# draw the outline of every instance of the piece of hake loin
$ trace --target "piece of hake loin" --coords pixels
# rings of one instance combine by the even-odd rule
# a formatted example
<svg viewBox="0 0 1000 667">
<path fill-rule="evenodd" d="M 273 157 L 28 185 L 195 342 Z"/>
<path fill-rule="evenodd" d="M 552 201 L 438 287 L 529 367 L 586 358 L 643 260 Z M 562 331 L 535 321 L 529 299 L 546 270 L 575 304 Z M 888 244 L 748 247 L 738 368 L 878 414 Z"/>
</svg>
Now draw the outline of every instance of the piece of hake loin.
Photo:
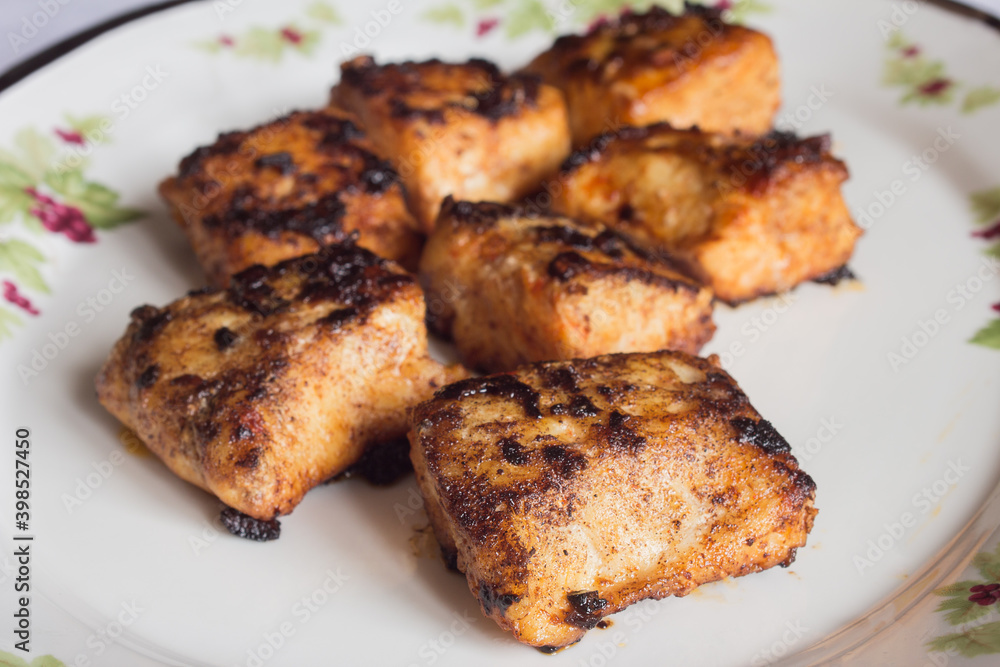
<svg viewBox="0 0 1000 667">
<path fill-rule="evenodd" d="M 445 367 L 428 356 L 424 298 L 414 278 L 396 265 L 352 244 L 334 244 L 315 254 L 288 260 L 268 269 L 258 265 L 234 276 L 230 288 L 198 290 L 162 308 L 145 305 L 134 310 L 126 334 L 117 342 L 96 381 L 99 402 L 141 438 L 179 477 L 216 495 L 225 504 L 263 522 L 291 512 L 307 491 L 345 470 L 361 457 L 366 448 L 406 435 L 407 409 L 451 381 L 466 376 L 460 367 Z"/>
<path fill-rule="evenodd" d="M 643 251 L 614 231 L 597 224 L 587 224 L 562 216 L 535 213 L 522 207 L 486 202 L 453 201 L 449 196 L 443 204 L 435 231 L 429 236 L 419 267 L 428 305 L 428 324 L 433 332 L 454 340 L 466 365 L 492 372 L 507 371 L 528 362 L 579 358 L 619 352 L 645 352 L 672 348 L 695 354 L 714 334 L 711 290 L 677 271 L 672 265 Z"/>
<path fill-rule="evenodd" d="M 732 137 L 695 130 L 679 130 L 660 124 L 641 128 L 629 128 L 597 138 L 589 148 L 576 152 L 566 162 L 557 180 L 553 181 L 553 209 L 570 216 L 598 221 L 630 237 L 648 250 L 666 253 L 694 277 L 711 287 L 718 299 L 733 304 L 789 290 L 802 282 L 827 277 L 846 265 L 862 232 L 853 220 L 840 188 L 849 176 L 846 165 L 831 154 L 829 136 L 799 138 L 787 132 L 773 132 L 757 138 Z"/>
<path fill-rule="evenodd" d="M 413 269 L 419 257 L 423 240 L 419 226 L 408 211 L 400 178 L 388 163 L 376 156 L 371 142 L 349 114 L 333 109 L 318 111 L 296 111 L 248 130 L 221 134 L 214 143 L 198 148 L 180 162 L 178 173 L 161 182 L 159 191 L 188 239 L 212 286 L 227 287 L 231 276 L 256 264 L 270 266 L 293 257 L 315 253 L 323 246 L 343 241 L 357 233 L 357 243 L 378 255 Z"/>
<path fill-rule="evenodd" d="M 532 364 L 513 372 L 459 381 L 442 389 L 412 412 L 411 457 L 431 522 L 445 558 L 464 573 L 485 614 L 525 643 L 549 651 L 575 643 L 604 617 L 643 599 L 686 595 L 701 584 L 790 564 L 813 524 L 815 484 L 799 467 L 786 442 L 754 409 L 736 382 L 714 362 L 679 352 L 610 355 L 584 360 Z"/>
</svg>

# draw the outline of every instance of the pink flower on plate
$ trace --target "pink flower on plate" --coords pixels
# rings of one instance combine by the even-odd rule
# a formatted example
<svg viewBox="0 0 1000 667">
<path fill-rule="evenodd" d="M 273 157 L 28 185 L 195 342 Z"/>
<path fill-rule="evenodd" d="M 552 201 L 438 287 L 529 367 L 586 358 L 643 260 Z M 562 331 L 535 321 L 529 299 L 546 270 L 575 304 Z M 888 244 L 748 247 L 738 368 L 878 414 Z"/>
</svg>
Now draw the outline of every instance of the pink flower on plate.
<svg viewBox="0 0 1000 667">
<path fill-rule="evenodd" d="M 998 312 L 1000 312 L 1000 302 L 997 303 L 992 305 L 992 309 Z"/>
<path fill-rule="evenodd" d="M 714 4 L 713 7 L 718 10 L 723 11 L 729 10 L 733 8 L 733 2 L 730 0 L 720 0 Z"/>
<path fill-rule="evenodd" d="M 915 57 L 921 53 L 920 47 L 913 45 L 904 48 L 901 52 L 902 56 L 909 58 Z"/>
<path fill-rule="evenodd" d="M 27 298 L 21 295 L 16 285 L 12 282 L 8 280 L 4 280 L 2 284 L 3 288 L 3 296 L 5 300 L 19 307 L 28 313 L 35 316 L 39 315 L 40 313 Z"/>
<path fill-rule="evenodd" d="M 489 19 L 484 19 L 478 22 L 476 29 L 476 37 L 483 37 L 495 29 L 499 24 L 499 18 L 487 18 Z"/>
<path fill-rule="evenodd" d="M 280 33 L 282 38 L 294 45 L 300 44 L 303 40 L 303 35 L 298 31 L 290 27 L 286 27 L 281 29 Z"/>
<path fill-rule="evenodd" d="M 51 232 L 64 234 L 72 241 L 76 243 L 95 243 L 97 239 L 92 228 L 79 208 L 62 204 L 50 197 L 39 192 L 33 187 L 25 188 L 25 192 L 34 198 L 38 205 L 30 210 L 31 214 L 38 218 L 44 227 Z"/>
<path fill-rule="evenodd" d="M 73 130 L 63 130 L 59 128 L 55 128 L 54 131 L 57 136 L 67 143 L 83 146 L 86 142 L 83 136 L 80 132 Z"/>
<path fill-rule="evenodd" d="M 1000 584 L 994 583 L 986 585 L 975 585 L 970 588 L 971 595 L 967 599 L 982 606 L 988 606 L 993 604 L 1000 600 Z"/>
<path fill-rule="evenodd" d="M 953 83 L 950 79 L 944 78 L 935 78 L 919 86 L 918 91 L 921 95 L 932 97 L 942 95 L 949 90 Z"/>
<path fill-rule="evenodd" d="M 227 35 L 221 35 L 218 39 L 219 44 L 224 47 L 231 47 L 235 45 L 235 40 L 231 36 Z"/>
<path fill-rule="evenodd" d="M 973 237 L 989 240 L 1000 236 L 1000 220 L 998 220 L 993 224 L 985 229 L 977 231 L 972 233 Z"/>
</svg>

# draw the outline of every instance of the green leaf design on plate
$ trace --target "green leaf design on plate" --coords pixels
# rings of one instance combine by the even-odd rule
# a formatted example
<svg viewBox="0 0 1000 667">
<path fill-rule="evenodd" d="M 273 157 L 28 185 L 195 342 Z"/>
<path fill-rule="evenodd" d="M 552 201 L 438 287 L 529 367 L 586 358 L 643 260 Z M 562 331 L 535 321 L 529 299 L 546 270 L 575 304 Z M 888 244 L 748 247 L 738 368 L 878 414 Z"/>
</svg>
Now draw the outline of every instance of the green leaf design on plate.
<svg viewBox="0 0 1000 667">
<path fill-rule="evenodd" d="M 638 0 L 632 3 L 625 0 L 578 0 L 574 5 L 579 12 L 579 18 L 573 17 L 577 23 L 587 24 L 603 16 L 611 18 L 619 15 L 626 7 L 635 12 L 645 12 L 653 5 L 657 5 L 673 13 L 681 13 L 684 8 L 684 0 L 662 0 L 658 3 L 654 0 Z"/>
<path fill-rule="evenodd" d="M 926 644 L 930 650 L 945 652 L 957 652 L 966 657 L 973 657 L 1000 652 L 1000 622 L 991 622 L 958 633 L 954 633 L 935 638 Z"/>
<path fill-rule="evenodd" d="M 970 114 L 980 109 L 994 104 L 1000 101 L 1000 89 L 989 85 L 985 85 L 969 91 L 964 98 L 961 109 L 963 113 Z"/>
<path fill-rule="evenodd" d="M 0 340 L 12 337 L 14 327 L 19 327 L 22 323 L 20 317 L 6 308 L 0 307 Z M 0 667 L 9 664 L 19 664 L 17 663 L 4 663 L 3 660 L 4 655 L 8 656 L 11 654 L 6 654 L 0 651 Z"/>
<path fill-rule="evenodd" d="M 534 30 L 541 30 L 545 32 L 550 32 L 555 28 L 555 23 L 544 5 L 538 0 L 522 0 L 517 8 L 510 12 L 506 22 L 506 33 L 509 39 L 515 39 Z"/>
<path fill-rule="evenodd" d="M 25 192 L 26 188 L 34 186 L 36 182 L 26 173 L 17 166 L 8 162 L 0 162 L 0 224 L 8 223 L 20 217 L 27 215 L 35 202 L 32 196 Z"/>
<path fill-rule="evenodd" d="M 143 213 L 137 209 L 118 207 L 117 202 L 119 197 L 117 193 L 103 185 L 85 180 L 81 170 L 75 169 L 60 173 L 50 172 L 45 175 L 45 184 L 61 195 L 65 203 L 79 208 L 90 225 L 99 229 L 109 229 L 141 217 Z"/>
<path fill-rule="evenodd" d="M 906 48 L 912 45 L 901 32 L 896 31 L 892 33 L 887 41 L 887 46 L 892 49 L 901 50 Z"/>
<path fill-rule="evenodd" d="M 504 3 L 504 0 L 473 0 L 473 6 L 478 10 L 484 10 L 489 9 L 495 7 Z"/>
<path fill-rule="evenodd" d="M 38 182 L 16 165 L 9 162 L 0 162 L 0 186 L 15 188 L 23 191 L 26 188 L 34 186 Z"/>
<path fill-rule="evenodd" d="M 1000 258 L 1000 242 L 997 242 L 986 250 L 985 253 L 989 256 Z"/>
<path fill-rule="evenodd" d="M 56 155 L 56 149 L 52 139 L 33 128 L 24 128 L 15 135 L 14 142 L 21 154 L 16 160 L 15 164 L 33 179 L 38 180 L 51 165 Z"/>
<path fill-rule="evenodd" d="M 464 26 L 465 18 L 461 9 L 454 2 L 429 9 L 421 15 L 422 17 L 431 22 L 439 24 L 452 24 L 458 27 Z"/>
<path fill-rule="evenodd" d="M 887 60 L 883 76 L 883 84 L 897 86 L 916 86 L 921 85 L 931 80 L 942 77 L 945 71 L 944 63 L 940 61 L 929 61 L 921 57 L 913 58 L 899 58 Z"/>
<path fill-rule="evenodd" d="M 991 348 L 1000 350 L 1000 319 L 994 319 L 987 325 L 976 333 L 970 340 L 970 342 L 976 344 Z"/>
<path fill-rule="evenodd" d="M 44 280 L 38 268 L 45 260 L 44 255 L 35 247 L 24 241 L 15 239 L 0 242 L 0 270 L 10 271 L 18 280 L 27 287 L 40 292 L 50 293 L 50 289 Z"/>
<path fill-rule="evenodd" d="M 30 667 L 24 659 L 4 651 L 0 651 L 0 667 Z M 3 325 L 3 310 L 0 308 L 0 336 L 4 337 L 10 335 L 9 331 L 4 330 Z"/>
<path fill-rule="evenodd" d="M 961 625 L 965 623 L 973 621 L 990 613 L 990 607 L 986 606 L 982 606 L 968 599 L 969 592 L 967 588 L 961 597 L 956 596 L 949 599 L 945 600 L 937 607 L 936 611 L 941 612 L 949 612 L 945 615 L 945 619 L 952 625 Z"/>
<path fill-rule="evenodd" d="M 991 552 L 984 551 L 976 554 L 972 561 L 972 565 L 978 569 L 980 573 L 987 583 L 1000 583 L 1000 544 L 998 544 L 995 549 Z"/>
<path fill-rule="evenodd" d="M 965 580 L 941 587 L 934 590 L 933 594 L 940 596 L 950 596 L 961 595 L 967 597 L 969 594 L 969 589 L 974 586 L 983 582 L 972 580 Z"/>
<path fill-rule="evenodd" d="M 27 194 L 21 189 L 13 188 L 4 185 L 0 185 L 0 224 L 9 223 L 21 217 L 28 216 L 33 205 L 34 201 L 31 196 Z"/>
<path fill-rule="evenodd" d="M 335 8 L 328 3 L 321 0 L 317 0 L 308 7 L 305 12 L 307 17 L 335 25 L 343 24 L 343 20 Z"/>
<path fill-rule="evenodd" d="M 983 225 L 988 224 L 996 220 L 1000 215 L 1000 187 L 996 187 L 991 189 L 975 192 L 970 195 L 970 204 L 977 223 Z"/>
<path fill-rule="evenodd" d="M 278 63 L 281 59 L 286 42 L 279 31 L 261 27 L 252 27 L 243 35 L 237 39 L 234 52 L 240 56 L 246 56 Z"/>
</svg>

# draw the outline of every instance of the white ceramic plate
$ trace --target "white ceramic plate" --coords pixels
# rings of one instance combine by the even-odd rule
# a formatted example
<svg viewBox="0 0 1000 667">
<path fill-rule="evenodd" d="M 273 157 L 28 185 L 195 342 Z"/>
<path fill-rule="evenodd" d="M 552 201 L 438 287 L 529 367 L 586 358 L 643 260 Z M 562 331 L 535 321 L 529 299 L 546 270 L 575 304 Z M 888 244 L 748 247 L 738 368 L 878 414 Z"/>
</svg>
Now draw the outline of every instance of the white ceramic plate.
<svg viewBox="0 0 1000 667">
<path fill-rule="evenodd" d="M 185 154 L 223 131 L 252 125 L 291 109 L 323 105 L 339 61 L 359 47 L 383 59 L 484 56 L 514 68 L 548 45 L 554 33 L 580 29 L 601 12 L 618 10 L 618 0 L 440 0 L 388 2 L 224 0 L 180 6 L 118 27 L 0 94 L 0 276 L 32 304 L 0 303 L 5 443 L 19 426 L 31 430 L 32 501 L 29 531 L 17 530 L 10 492 L 0 494 L 3 553 L 12 553 L 12 534 L 33 534 L 34 654 L 50 653 L 66 664 L 149 664 L 234 665 L 458 665 L 751 664 L 846 659 L 862 664 L 952 664 L 990 644 L 1000 652 L 998 605 L 980 605 L 960 586 L 929 594 L 953 580 L 997 526 L 998 514 L 987 501 L 1000 473 L 1000 325 L 990 305 L 1000 301 L 996 241 L 972 236 L 1000 218 L 1000 40 L 987 26 L 922 3 L 736 1 L 732 15 L 772 34 L 782 57 L 785 103 L 778 126 L 806 133 L 830 132 L 853 174 L 845 195 L 867 231 L 851 264 L 863 285 L 802 286 L 789 296 L 717 311 L 718 335 L 705 351 L 719 353 L 762 414 L 775 423 L 818 485 L 816 526 L 793 566 L 705 587 L 687 598 L 637 604 L 569 650 L 547 657 L 518 644 L 482 616 L 462 577 L 448 573 L 414 532 L 425 523 L 412 477 L 387 490 L 352 481 L 316 488 L 284 523 L 281 540 L 258 545 L 218 532 L 218 501 L 173 477 L 154 457 L 138 455 L 94 398 L 93 377 L 136 305 L 167 303 L 202 281 L 193 257 L 154 190 Z M 51 232 L 74 214 L 60 205 L 75 206 L 97 230 L 94 244 L 80 243 L 88 229 Z M 7 560 L 0 614 L 14 613 L 13 581 Z M 14 479 L 13 444 L 0 453 L 2 485 Z M 948 620 L 934 608 L 948 599 L 965 615 Z M 927 643 L 948 632 L 969 640 L 936 647 Z M 15 637 L 0 628 L 0 642 L 11 648 Z"/>
</svg>

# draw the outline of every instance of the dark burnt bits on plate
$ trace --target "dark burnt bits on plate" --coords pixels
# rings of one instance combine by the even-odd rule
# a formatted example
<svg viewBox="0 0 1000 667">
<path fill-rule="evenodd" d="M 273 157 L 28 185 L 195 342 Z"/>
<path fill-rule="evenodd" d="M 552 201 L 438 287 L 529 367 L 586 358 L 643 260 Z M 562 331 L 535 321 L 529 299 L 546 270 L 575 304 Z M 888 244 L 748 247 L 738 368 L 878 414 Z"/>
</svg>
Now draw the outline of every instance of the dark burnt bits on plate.
<svg viewBox="0 0 1000 667">
<path fill-rule="evenodd" d="M 849 266 L 845 264 L 827 273 L 814 278 L 812 282 L 832 286 L 836 286 L 845 281 L 854 281 L 858 279 L 856 275 Z"/>
<path fill-rule="evenodd" d="M 233 508 L 227 507 L 220 513 L 220 520 L 224 527 L 232 534 L 249 540 L 261 542 L 279 539 L 281 530 L 280 523 L 276 518 L 266 521 L 251 517 Z"/>
<path fill-rule="evenodd" d="M 413 470 L 409 455 L 409 444 L 406 438 L 398 438 L 378 443 L 368 446 L 359 461 L 331 481 L 337 481 L 344 479 L 361 478 L 374 486 L 383 487 L 392 485 L 407 475 Z"/>
</svg>

